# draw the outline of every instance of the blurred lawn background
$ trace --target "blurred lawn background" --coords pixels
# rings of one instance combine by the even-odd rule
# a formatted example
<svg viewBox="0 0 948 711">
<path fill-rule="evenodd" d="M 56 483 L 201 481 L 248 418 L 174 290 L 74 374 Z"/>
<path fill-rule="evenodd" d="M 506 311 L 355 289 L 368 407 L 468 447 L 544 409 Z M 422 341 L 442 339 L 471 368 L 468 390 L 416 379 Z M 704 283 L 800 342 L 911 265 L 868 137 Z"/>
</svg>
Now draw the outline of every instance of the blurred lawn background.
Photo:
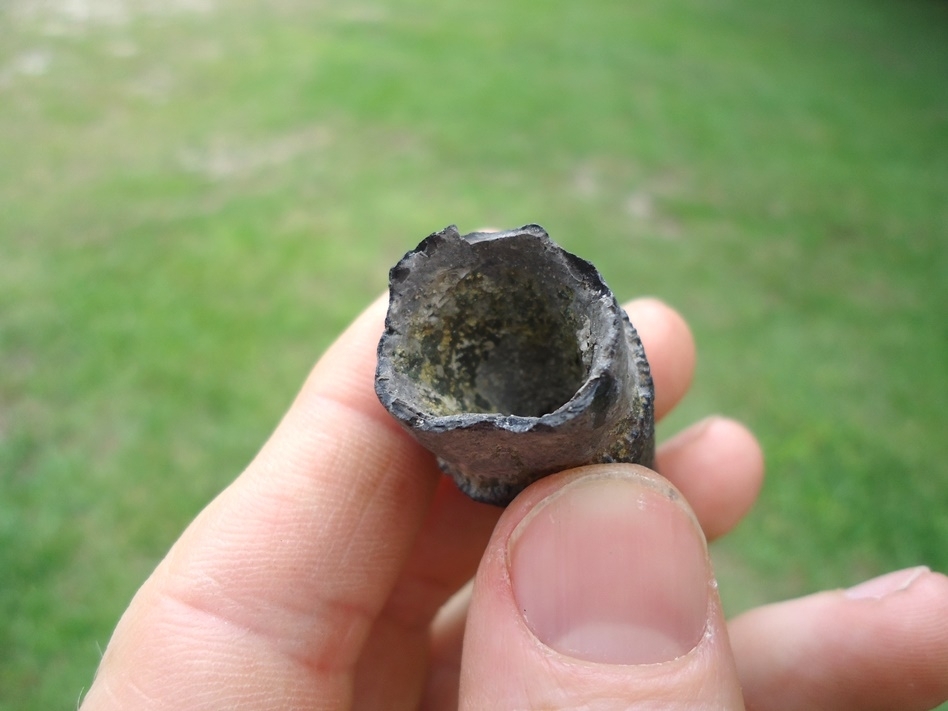
<svg viewBox="0 0 948 711">
<path fill-rule="evenodd" d="M 697 0 L 304 2 L 293 0 L 6 0 L 0 14 L 0 708 L 26 710 L 74 707 L 126 602 L 190 519 L 244 467 L 277 422 L 314 360 L 351 318 L 385 286 L 388 267 L 430 232 L 455 222 L 462 230 L 540 222 L 561 244 L 596 263 L 621 299 L 656 294 L 680 309 L 695 327 L 700 362 L 692 394 L 661 428 L 662 437 L 712 411 L 747 420 L 765 445 L 769 474 L 758 508 L 716 552 L 725 603 L 732 612 L 766 601 L 855 582 L 894 568 L 922 564 L 948 570 L 948 4 L 931 0 Z"/>
</svg>

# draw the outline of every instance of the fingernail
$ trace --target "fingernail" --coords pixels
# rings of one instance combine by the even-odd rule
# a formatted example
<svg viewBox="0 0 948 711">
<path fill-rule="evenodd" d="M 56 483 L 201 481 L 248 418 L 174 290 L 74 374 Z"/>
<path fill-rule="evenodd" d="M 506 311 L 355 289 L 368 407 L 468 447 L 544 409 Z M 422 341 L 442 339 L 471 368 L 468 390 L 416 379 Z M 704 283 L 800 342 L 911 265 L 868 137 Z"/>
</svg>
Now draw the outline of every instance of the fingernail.
<svg viewBox="0 0 948 711">
<path fill-rule="evenodd" d="M 926 566 L 919 566 L 892 572 L 868 580 L 846 590 L 844 594 L 851 599 L 881 599 L 891 594 L 906 590 L 919 578 L 932 571 Z"/>
<path fill-rule="evenodd" d="M 508 563 L 514 595 L 527 626 L 542 643 L 565 655 L 589 661 L 612 664 L 651 664 L 672 660 L 692 650 L 702 638 L 707 622 L 711 576 L 705 539 L 695 519 L 680 495 L 665 481 L 620 469 L 614 473 L 589 475 L 568 484 L 535 507 L 516 528 L 508 544 Z"/>
</svg>

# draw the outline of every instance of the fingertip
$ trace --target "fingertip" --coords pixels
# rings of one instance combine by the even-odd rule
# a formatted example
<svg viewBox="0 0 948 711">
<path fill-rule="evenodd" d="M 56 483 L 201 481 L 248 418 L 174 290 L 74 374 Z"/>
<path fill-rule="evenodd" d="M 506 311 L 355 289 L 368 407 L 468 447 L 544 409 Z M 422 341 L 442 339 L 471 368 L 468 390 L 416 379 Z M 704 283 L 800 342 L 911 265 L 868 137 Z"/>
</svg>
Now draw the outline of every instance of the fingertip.
<svg viewBox="0 0 948 711">
<path fill-rule="evenodd" d="M 676 310 L 655 297 L 642 297 L 626 303 L 625 310 L 641 339 L 650 365 L 655 386 L 655 403 L 656 419 L 660 419 L 672 409 L 688 390 L 694 373 L 696 358 L 695 342 L 690 328 L 685 320 Z"/>
<path fill-rule="evenodd" d="M 768 708 L 779 711 L 803 708 L 831 708 L 840 711 L 892 708 L 914 711 L 933 708 L 948 698 L 948 578 L 923 566 L 887 574 L 850 589 L 823 592 L 750 610 L 735 618 L 728 627 L 748 708 Z"/>
<path fill-rule="evenodd" d="M 762 450 L 754 435 L 740 422 L 722 416 L 711 416 L 684 430 L 660 446 L 657 455 L 657 469 L 677 486 L 692 505 L 709 539 L 720 537 L 732 529 L 752 507 L 761 490 L 764 474 L 764 460 Z"/>
<path fill-rule="evenodd" d="M 730 517 L 719 522 L 720 528 L 712 534 L 717 537 L 731 530 L 753 506 L 757 499 L 764 481 L 765 463 L 763 451 L 755 435 L 741 422 L 721 416 L 712 416 L 705 436 L 716 445 L 707 455 L 716 459 L 715 464 L 719 467 L 730 467 L 731 476 L 728 480 L 730 486 L 722 486 L 717 493 L 719 503 L 725 496 L 730 502 Z M 708 491 L 709 499 L 713 501 L 713 492 Z"/>
<path fill-rule="evenodd" d="M 628 706 L 659 699 L 685 701 L 699 693 L 709 707 L 736 708 L 740 698 L 722 612 L 708 561 L 704 537 L 683 497 L 659 475 L 636 464 L 612 464 L 578 468 L 542 479 L 523 492 L 502 515 L 477 575 L 467 624 L 461 672 L 461 708 L 574 708 L 607 698 L 622 699 Z"/>
<path fill-rule="evenodd" d="M 381 294 L 360 313 L 349 326 L 326 351 L 315 365 L 304 386 L 309 386 L 320 381 L 320 375 L 324 372 L 337 369 L 340 365 L 351 366 L 354 360 L 358 366 L 369 365 L 374 373 L 377 344 L 383 330 L 388 303 L 388 292 Z M 363 366 L 359 371 L 365 371 Z"/>
</svg>

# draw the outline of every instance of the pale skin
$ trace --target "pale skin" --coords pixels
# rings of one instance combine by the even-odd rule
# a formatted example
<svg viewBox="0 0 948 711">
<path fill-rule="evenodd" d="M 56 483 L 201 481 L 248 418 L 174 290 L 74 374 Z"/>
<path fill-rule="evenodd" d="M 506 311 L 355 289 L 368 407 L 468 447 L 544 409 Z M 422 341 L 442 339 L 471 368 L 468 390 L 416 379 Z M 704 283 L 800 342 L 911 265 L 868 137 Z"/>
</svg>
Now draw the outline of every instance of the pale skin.
<svg viewBox="0 0 948 711">
<path fill-rule="evenodd" d="M 850 591 L 830 591 L 753 610 L 729 622 L 724 620 L 703 542 L 727 534 L 749 510 L 762 483 L 763 463 L 759 445 L 745 427 L 721 416 L 704 420 L 660 446 L 655 473 L 632 465 L 603 465 L 564 472 L 533 484 L 505 510 L 469 501 L 438 470 L 434 461 L 385 412 L 372 391 L 376 349 L 386 304 L 381 299 L 365 311 L 318 362 L 284 419 L 249 467 L 197 517 L 135 596 L 114 632 L 82 711 L 216 709 L 739 709 L 782 711 L 794 709 L 929 709 L 948 698 L 948 577 L 922 568 L 899 571 Z M 602 547 L 630 564 L 602 565 L 607 584 L 587 586 L 607 614 L 639 619 L 626 601 L 663 575 L 684 610 L 699 611 L 701 618 L 675 616 L 671 652 L 634 625 L 619 625 L 604 638 L 599 619 L 578 624 L 570 605 L 588 609 L 584 575 L 566 575 L 559 600 L 545 619 L 545 589 L 530 577 L 562 573 L 543 568 L 542 556 L 551 537 L 558 539 L 555 566 L 588 565 L 599 550 L 599 530 L 610 532 Z M 626 307 L 642 338 L 654 373 L 657 416 L 664 416 L 684 395 L 692 377 L 696 353 L 690 331 L 678 314 L 657 300 L 641 299 Z M 639 545 L 633 524 L 641 511 L 676 535 L 659 537 L 661 572 L 648 568 L 650 546 Z M 570 635 L 550 636 L 565 623 Z M 590 510 L 597 514 L 590 527 L 583 523 Z"/>
</svg>

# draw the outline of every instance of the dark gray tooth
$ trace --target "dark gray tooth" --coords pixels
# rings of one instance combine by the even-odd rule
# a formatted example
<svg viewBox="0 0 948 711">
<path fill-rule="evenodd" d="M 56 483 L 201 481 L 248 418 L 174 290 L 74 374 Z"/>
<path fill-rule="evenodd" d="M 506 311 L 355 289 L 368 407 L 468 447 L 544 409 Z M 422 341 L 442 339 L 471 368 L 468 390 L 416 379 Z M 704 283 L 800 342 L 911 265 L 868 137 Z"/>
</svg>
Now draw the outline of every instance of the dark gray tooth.
<svg viewBox="0 0 948 711">
<path fill-rule="evenodd" d="M 633 326 L 594 266 L 557 246 L 539 225 L 528 225 L 504 232 L 460 234 L 454 225 L 429 236 L 390 269 L 390 305 L 378 351 L 376 391 L 382 404 L 424 446 L 436 455 L 443 470 L 453 477 L 460 489 L 476 500 L 504 506 L 533 481 L 551 473 L 586 464 L 609 462 L 636 462 L 652 467 L 654 456 L 653 384 L 642 344 Z"/>
</svg>

